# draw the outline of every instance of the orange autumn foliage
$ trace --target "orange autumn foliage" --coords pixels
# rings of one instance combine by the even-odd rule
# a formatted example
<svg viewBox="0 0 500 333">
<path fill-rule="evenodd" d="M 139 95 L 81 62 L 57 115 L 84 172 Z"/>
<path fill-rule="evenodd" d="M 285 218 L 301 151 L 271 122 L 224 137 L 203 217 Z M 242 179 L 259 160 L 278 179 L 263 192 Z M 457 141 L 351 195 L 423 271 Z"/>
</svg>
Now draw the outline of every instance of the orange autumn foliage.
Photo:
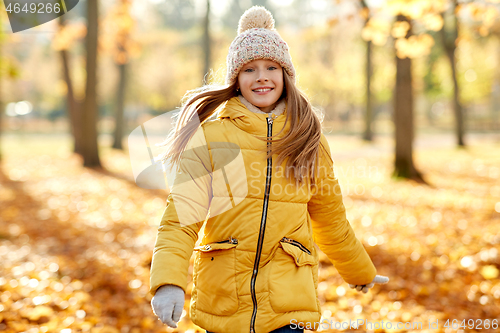
<svg viewBox="0 0 500 333">
<path fill-rule="evenodd" d="M 151 311 L 148 293 L 149 268 L 156 230 L 167 196 L 163 191 L 144 190 L 136 186 L 132 178 L 127 154 L 116 151 L 104 151 L 103 160 L 108 171 L 82 168 L 79 158 L 57 149 L 38 155 L 12 149 L 8 154 L 0 176 L 0 311 L 0 332 L 89 332 L 93 333 L 144 332 L 164 332 L 165 328 Z M 500 161 L 497 152 L 500 145 L 492 143 L 470 147 L 467 152 L 438 148 L 417 151 L 415 159 L 431 186 L 390 179 L 391 157 L 383 154 L 372 157 L 349 157 L 336 159 L 336 171 L 342 185 L 348 217 L 381 274 L 391 277 L 388 284 L 375 288 L 367 294 L 360 294 L 348 288 L 325 257 L 321 257 L 319 289 L 324 319 L 338 321 L 362 319 L 373 321 L 408 322 L 454 319 L 491 319 L 500 317 L 500 230 Z M 174 332 L 205 332 L 201 328 L 193 326 L 186 311 Z M 333 156 L 342 156 L 340 145 L 331 143 Z M 188 310 L 189 292 L 184 309 Z"/>
</svg>

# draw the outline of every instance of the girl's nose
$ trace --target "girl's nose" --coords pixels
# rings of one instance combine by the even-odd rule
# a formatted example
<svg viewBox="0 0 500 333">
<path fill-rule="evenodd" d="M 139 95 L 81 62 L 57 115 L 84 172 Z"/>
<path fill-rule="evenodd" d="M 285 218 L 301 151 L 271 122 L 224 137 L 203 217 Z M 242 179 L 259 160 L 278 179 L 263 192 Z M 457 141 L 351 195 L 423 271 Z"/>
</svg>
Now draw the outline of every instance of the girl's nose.
<svg viewBox="0 0 500 333">
<path fill-rule="evenodd" d="M 265 71 L 261 71 L 260 70 L 259 75 L 257 79 L 257 82 L 268 81 L 268 79 L 266 75 Z"/>
</svg>

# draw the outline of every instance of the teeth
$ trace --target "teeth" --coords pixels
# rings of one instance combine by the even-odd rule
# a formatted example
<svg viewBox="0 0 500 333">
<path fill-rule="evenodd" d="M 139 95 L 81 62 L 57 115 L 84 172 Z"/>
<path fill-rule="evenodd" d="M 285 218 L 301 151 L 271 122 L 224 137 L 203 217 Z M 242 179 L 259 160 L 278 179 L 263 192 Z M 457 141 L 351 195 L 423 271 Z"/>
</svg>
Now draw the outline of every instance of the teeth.
<svg viewBox="0 0 500 333">
<path fill-rule="evenodd" d="M 270 88 L 266 88 L 264 89 L 256 89 L 253 91 L 258 92 L 265 92 L 273 90 Z"/>
</svg>

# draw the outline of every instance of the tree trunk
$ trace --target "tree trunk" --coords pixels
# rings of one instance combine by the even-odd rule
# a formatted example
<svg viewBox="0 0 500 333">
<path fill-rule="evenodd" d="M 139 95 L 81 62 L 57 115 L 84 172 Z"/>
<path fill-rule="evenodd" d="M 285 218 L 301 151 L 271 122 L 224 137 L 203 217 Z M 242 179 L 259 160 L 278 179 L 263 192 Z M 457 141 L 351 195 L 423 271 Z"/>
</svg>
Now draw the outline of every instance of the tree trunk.
<svg viewBox="0 0 500 333">
<path fill-rule="evenodd" d="M 69 54 L 67 50 L 63 49 L 60 52 L 63 70 L 63 75 L 67 88 L 67 106 L 68 116 L 71 132 L 73 136 L 74 144 L 74 149 L 73 149 L 75 153 L 82 154 L 82 131 L 81 124 L 82 120 L 81 109 L 75 98 L 70 69 L 69 62 Z M 65 25 L 65 15 L 59 17 L 60 25 L 62 29 Z"/>
<path fill-rule="evenodd" d="M 126 81 L 127 69 L 128 63 L 118 64 L 119 74 L 119 79 L 117 95 L 116 106 L 115 123 L 114 138 L 114 142 L 112 147 L 116 149 L 123 149 L 122 142 L 123 135 L 124 129 L 124 101 L 125 97 Z"/>
<path fill-rule="evenodd" d="M 454 99 L 453 104 L 455 119 L 455 131 L 458 147 L 465 147 L 464 136 L 464 113 L 463 108 L 460 102 L 460 91 L 457 79 L 456 62 L 455 58 L 456 42 L 458 38 L 458 20 L 455 13 L 457 4 L 457 0 L 453 0 L 451 9 L 450 10 L 454 22 L 453 27 L 449 32 L 447 32 L 444 24 L 443 27 L 440 31 L 442 38 L 442 42 L 451 66 L 454 89 Z M 443 19 L 444 21 L 444 14 L 442 14 Z"/>
<path fill-rule="evenodd" d="M 401 59 L 396 55 L 396 80 L 394 96 L 394 113 L 395 135 L 395 165 L 394 176 L 411 179 L 421 182 L 423 182 L 422 176 L 416 169 L 413 162 L 413 143 L 414 135 L 413 112 L 413 95 L 412 86 L 411 59 L 407 58 Z M 410 20 L 406 17 L 402 15 L 398 15 L 397 20 L 399 22 L 405 21 L 411 24 Z M 406 38 L 411 37 L 411 26 L 407 34 Z"/>
<path fill-rule="evenodd" d="M 85 100 L 84 105 L 82 126 L 83 132 L 83 139 L 82 146 L 84 166 L 91 167 L 96 167 L 100 166 L 97 137 L 97 125 L 98 113 L 96 87 L 97 83 L 96 71 L 97 63 L 98 18 L 98 0 L 87 0 L 87 25 L 86 48 L 87 57 L 86 62 L 86 71 L 87 71 Z"/>
<path fill-rule="evenodd" d="M 210 0 L 206 0 L 206 13 L 204 21 L 204 29 L 203 42 L 204 64 L 203 77 L 205 82 L 205 78 L 208 73 L 210 69 L 211 57 L 211 52 L 210 31 L 209 32 L 210 24 Z"/>
<path fill-rule="evenodd" d="M 492 90 L 490 95 L 491 105 L 491 130 L 495 131 L 500 130 L 500 73 L 497 71 L 492 87 Z M 497 50 L 498 63 L 500 63 L 500 47 Z M 500 39 L 500 34 L 497 35 L 497 40 Z"/>
<path fill-rule="evenodd" d="M 366 89 L 365 87 L 366 95 L 366 104 L 365 125 L 365 129 L 363 139 L 366 141 L 373 141 L 372 125 L 373 121 L 373 101 L 371 91 L 371 78 L 373 73 L 371 60 L 372 42 L 368 41 L 366 44 L 366 73 L 365 71 L 366 79 Z"/>
<path fill-rule="evenodd" d="M 371 80 L 373 72 L 372 63 L 372 41 L 366 41 L 366 59 L 365 70 L 366 84 L 365 88 L 366 100 L 365 129 L 363 137 L 363 140 L 368 141 L 373 141 L 372 125 L 373 119 L 373 101 L 371 91 Z M 365 1 L 361 0 L 361 4 L 364 10 L 368 13 L 365 20 L 365 27 L 370 19 L 369 9 Z"/>
<path fill-rule="evenodd" d="M 3 82 L 1 72 L 0 73 L 0 163 L 3 159 L 2 148 L 1 139 L 3 131 L 2 131 L 4 107 L 3 102 L 3 93 L 2 88 L 3 88 L 2 84 Z M 2 68 L 3 64 L 3 44 L 1 40 L 0 41 L 0 69 Z M 2 21 L 0 16 L 0 26 L 2 26 Z M 2 34 L 1 31 L 0 34 Z"/>
<path fill-rule="evenodd" d="M 436 125 L 435 120 L 436 115 L 434 114 L 433 109 L 434 104 L 440 99 L 435 97 L 441 95 L 439 92 L 440 89 L 438 81 L 436 77 L 437 76 L 435 68 L 442 55 L 439 45 L 434 45 L 431 49 L 430 53 L 426 59 L 427 66 L 427 70 L 423 78 L 424 89 L 423 90 L 425 96 L 427 96 L 425 103 L 425 114 L 428 125 L 432 127 Z M 438 38 L 437 33 L 431 33 L 434 39 Z"/>
</svg>

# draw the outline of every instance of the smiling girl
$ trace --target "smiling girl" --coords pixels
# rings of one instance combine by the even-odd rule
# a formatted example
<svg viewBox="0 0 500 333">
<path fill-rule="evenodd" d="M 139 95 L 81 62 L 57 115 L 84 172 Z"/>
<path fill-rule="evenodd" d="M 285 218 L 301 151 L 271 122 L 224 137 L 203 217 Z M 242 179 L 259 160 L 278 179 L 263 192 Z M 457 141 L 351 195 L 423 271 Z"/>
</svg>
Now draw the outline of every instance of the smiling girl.
<svg viewBox="0 0 500 333">
<path fill-rule="evenodd" d="M 230 46 L 227 61 L 226 87 L 195 93 L 183 107 L 174 131 L 166 142 L 165 159 L 176 164 L 176 176 L 158 232 L 151 269 L 152 308 L 163 323 L 175 328 L 183 311 L 190 259 L 201 227 L 205 227 L 201 245 L 195 248 L 190 314 L 192 321 L 209 332 L 247 332 L 254 333 L 281 332 L 303 332 L 302 328 L 292 323 L 303 323 L 307 328 L 318 329 L 322 311 L 318 298 L 318 255 L 315 243 L 327 255 L 345 281 L 352 287 L 365 292 L 376 283 L 385 283 L 389 279 L 376 275 L 376 269 L 362 245 L 356 237 L 347 219 L 327 140 L 321 132 L 321 123 L 307 98 L 295 85 L 296 76 L 287 45 L 274 29 L 274 21 L 270 13 L 262 7 L 255 6 L 246 11 L 240 19 L 238 35 Z M 279 167 L 286 172 L 276 172 Z"/>
<path fill-rule="evenodd" d="M 258 108 L 263 112 L 268 113 L 274 110 L 279 101 L 282 96 L 284 87 L 283 80 L 283 71 L 281 65 L 273 61 L 266 59 L 258 59 L 260 60 L 255 60 L 243 66 L 238 78 L 238 85 L 242 95 L 249 103 Z"/>
</svg>

